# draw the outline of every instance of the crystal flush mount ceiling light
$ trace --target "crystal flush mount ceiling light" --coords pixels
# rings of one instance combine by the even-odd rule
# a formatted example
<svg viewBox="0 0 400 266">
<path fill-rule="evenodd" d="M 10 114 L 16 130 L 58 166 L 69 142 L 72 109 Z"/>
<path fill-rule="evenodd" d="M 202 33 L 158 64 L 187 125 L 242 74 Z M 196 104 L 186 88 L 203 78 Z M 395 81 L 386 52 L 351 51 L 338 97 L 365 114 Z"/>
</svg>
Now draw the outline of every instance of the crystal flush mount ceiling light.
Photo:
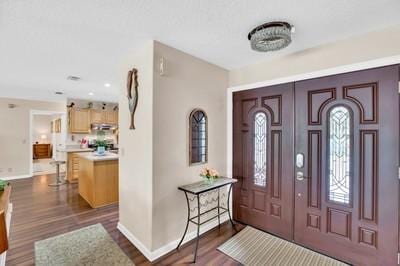
<svg viewBox="0 0 400 266">
<path fill-rule="evenodd" d="M 294 27 L 286 22 L 278 22 L 272 22 L 266 23 L 255 28 L 248 34 L 248 39 L 251 44 L 251 48 L 256 51 L 264 52 L 280 50 L 288 46 L 292 41 L 291 37 L 291 33 L 294 32 Z"/>
</svg>

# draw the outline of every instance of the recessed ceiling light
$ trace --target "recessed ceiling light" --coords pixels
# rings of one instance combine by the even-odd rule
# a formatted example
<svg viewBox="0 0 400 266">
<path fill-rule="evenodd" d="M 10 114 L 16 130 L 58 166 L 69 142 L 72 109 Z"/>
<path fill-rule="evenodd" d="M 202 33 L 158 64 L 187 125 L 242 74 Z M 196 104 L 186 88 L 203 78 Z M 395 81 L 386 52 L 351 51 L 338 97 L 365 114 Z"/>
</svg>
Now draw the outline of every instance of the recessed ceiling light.
<svg viewBox="0 0 400 266">
<path fill-rule="evenodd" d="M 110 87 L 112 85 L 108 83 L 105 83 L 104 86 L 106 87 Z"/>
<path fill-rule="evenodd" d="M 56 91 L 55 94 L 58 95 L 63 95 L 64 93 L 60 91 Z"/>
<path fill-rule="evenodd" d="M 94 94 L 95 93 L 92 92 L 88 93 L 90 96 L 93 96 Z"/>
<path fill-rule="evenodd" d="M 68 75 L 67 80 L 76 81 L 78 81 L 82 78 L 81 77 L 77 76 L 69 76 Z"/>
</svg>

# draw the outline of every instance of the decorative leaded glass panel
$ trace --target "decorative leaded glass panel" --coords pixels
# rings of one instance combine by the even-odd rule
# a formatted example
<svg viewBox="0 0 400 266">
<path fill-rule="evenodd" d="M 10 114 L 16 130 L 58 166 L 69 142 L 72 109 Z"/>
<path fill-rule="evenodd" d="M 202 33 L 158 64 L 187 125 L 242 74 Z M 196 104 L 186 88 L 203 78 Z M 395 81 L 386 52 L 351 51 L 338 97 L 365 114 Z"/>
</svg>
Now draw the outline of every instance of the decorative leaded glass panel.
<svg viewBox="0 0 400 266">
<path fill-rule="evenodd" d="M 267 156 L 267 119 L 265 113 L 259 112 L 255 115 L 254 124 L 254 184 L 260 186 L 266 186 Z"/>
<path fill-rule="evenodd" d="M 347 108 L 341 106 L 331 109 L 329 116 L 329 148 L 330 146 L 329 155 L 329 200 L 345 204 L 350 204 L 350 164 L 351 160 L 350 155 L 351 148 L 350 133 L 350 114 Z"/>
<path fill-rule="evenodd" d="M 199 163 L 203 163 L 207 162 L 207 116 L 203 111 L 199 110 L 194 110 L 190 116 L 190 164 Z"/>
</svg>

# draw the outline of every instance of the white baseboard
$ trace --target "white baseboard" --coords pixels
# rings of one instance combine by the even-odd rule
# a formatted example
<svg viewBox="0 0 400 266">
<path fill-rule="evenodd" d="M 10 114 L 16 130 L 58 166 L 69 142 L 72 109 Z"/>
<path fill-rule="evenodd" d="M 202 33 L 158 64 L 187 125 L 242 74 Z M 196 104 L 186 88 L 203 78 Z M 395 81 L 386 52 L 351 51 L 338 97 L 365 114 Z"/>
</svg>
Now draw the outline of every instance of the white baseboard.
<svg viewBox="0 0 400 266">
<path fill-rule="evenodd" d="M 154 251 L 149 250 L 146 246 L 137 239 L 125 226 L 118 222 L 117 228 L 148 260 L 152 262 L 166 254 L 174 250 L 177 246 L 180 240 L 180 238 L 170 242 Z M 200 235 L 218 226 L 218 220 L 214 220 L 200 227 Z M 195 238 L 196 236 L 196 230 L 187 234 L 182 244 L 182 245 Z M 227 214 L 221 217 L 221 224 L 229 219 Z M 184 230 L 184 228 L 181 229 Z"/>
<path fill-rule="evenodd" d="M 12 180 L 19 179 L 30 178 L 33 176 L 31 175 L 19 175 L 17 176 L 10 176 L 0 177 L 1 180 Z"/>
<path fill-rule="evenodd" d="M 147 258 L 147 259 L 151 261 L 152 255 L 151 251 L 139 240 L 123 225 L 119 222 L 118 221 L 117 228 L 135 247 Z"/>
</svg>

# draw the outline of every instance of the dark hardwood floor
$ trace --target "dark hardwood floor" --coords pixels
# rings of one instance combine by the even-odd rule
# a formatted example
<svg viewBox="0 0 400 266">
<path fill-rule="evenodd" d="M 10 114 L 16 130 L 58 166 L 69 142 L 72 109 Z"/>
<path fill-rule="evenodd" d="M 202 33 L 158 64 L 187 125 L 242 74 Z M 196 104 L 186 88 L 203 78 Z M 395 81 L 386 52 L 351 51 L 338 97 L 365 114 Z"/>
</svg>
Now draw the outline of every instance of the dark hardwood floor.
<svg viewBox="0 0 400 266">
<path fill-rule="evenodd" d="M 13 206 L 13 212 L 11 221 L 10 244 L 6 265 L 34 265 L 34 242 L 94 224 L 99 223 L 103 225 L 114 240 L 131 259 L 137 265 L 152 265 L 116 228 L 118 220 L 118 205 L 113 205 L 93 210 L 78 194 L 78 184 L 67 184 L 58 189 L 47 186 L 54 176 L 44 175 L 31 178 L 11 181 L 12 188 L 11 199 Z M 229 223 L 224 223 L 220 229 L 216 228 L 206 233 L 200 240 L 197 265 L 238 265 L 240 264 L 215 249 L 221 244 L 231 237 L 235 232 Z M 194 241 L 185 245 L 177 252 L 172 252 L 154 263 L 154 265 L 168 265 L 191 264 Z M 238 225 L 237 227 L 240 231 L 244 226 Z"/>
</svg>

